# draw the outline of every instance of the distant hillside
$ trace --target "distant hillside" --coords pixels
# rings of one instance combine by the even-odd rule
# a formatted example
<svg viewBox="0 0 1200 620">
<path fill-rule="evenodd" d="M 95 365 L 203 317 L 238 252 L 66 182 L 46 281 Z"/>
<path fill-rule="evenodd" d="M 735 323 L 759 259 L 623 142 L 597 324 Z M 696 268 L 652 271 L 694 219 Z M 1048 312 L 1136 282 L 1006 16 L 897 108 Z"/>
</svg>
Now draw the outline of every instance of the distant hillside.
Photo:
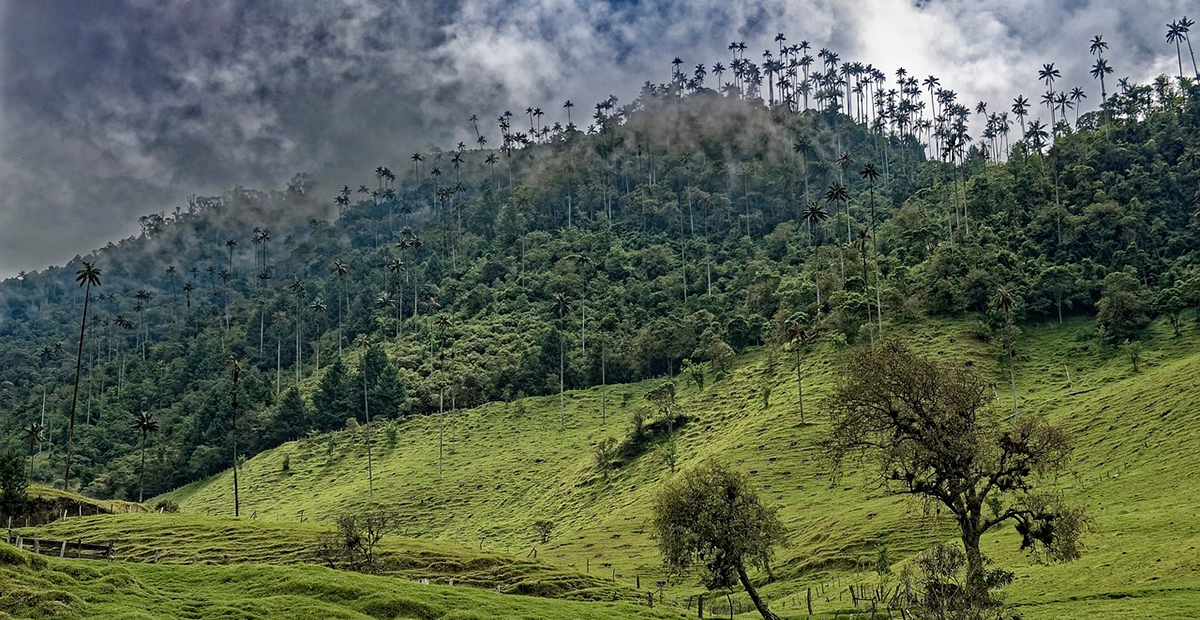
<svg viewBox="0 0 1200 620">
<path fill-rule="evenodd" d="M 560 432 L 556 397 L 538 397 L 449 412 L 444 423 L 445 457 L 438 477 L 438 418 L 424 417 L 378 425 L 372 435 L 374 498 L 368 497 L 365 433 L 341 431 L 285 444 L 249 460 L 241 472 L 243 510 L 255 510 L 260 519 L 291 521 L 300 509 L 312 517 L 365 510 L 377 504 L 399 512 L 411 526 L 408 535 L 517 552 L 538 546 L 541 557 L 563 566 L 616 577 L 625 586 L 666 579 L 648 527 L 650 498 L 659 482 L 670 475 L 661 440 L 637 455 L 627 454 L 609 482 L 595 467 L 592 448 L 604 437 L 626 438 L 632 413 L 649 405 L 642 396 L 663 380 L 609 387 L 605 409 L 600 388 L 567 393 L 567 429 Z M 1020 555 L 1015 533 L 1007 532 L 985 540 L 985 551 L 1018 575 L 1005 596 L 1027 618 L 1123 618 L 1133 609 L 1157 617 L 1187 617 L 1200 612 L 1200 592 L 1189 550 L 1200 541 L 1198 527 L 1183 517 L 1200 497 L 1200 459 L 1193 448 L 1200 394 L 1191 378 L 1200 370 L 1200 332 L 1189 316 L 1178 339 L 1165 320 L 1151 326 L 1136 374 L 1127 358 L 1095 343 L 1090 318 L 1025 326 L 1015 373 L 1022 414 L 1039 413 L 1064 424 L 1074 435 L 1075 457 L 1061 490 L 1086 506 L 1093 521 L 1081 561 L 1043 567 Z M 859 472 L 832 486 L 816 445 L 826 428 L 821 400 L 835 380 L 847 348 L 821 343 L 803 352 L 807 424 L 800 424 L 792 356 L 757 348 L 738 360 L 728 378 L 707 377 L 702 390 L 685 374 L 674 378 L 680 412 L 693 419 L 678 431 L 678 468 L 716 454 L 745 473 L 793 531 L 792 544 L 777 560 L 774 580 L 761 587 L 776 609 L 812 588 L 874 580 L 866 568 L 884 544 L 898 564 L 934 542 L 953 537 L 951 523 L 901 498 L 884 496 Z M 997 408 L 1010 409 L 1006 368 L 993 346 L 980 341 L 973 322 L 937 319 L 895 333 L 926 355 L 967 363 L 997 383 Z M 228 472 L 168 494 L 187 514 L 232 514 L 232 483 Z M 813 603 L 819 615 L 852 608 L 835 593 Z M 695 581 L 687 576 L 669 581 L 668 592 L 681 598 L 697 592 Z M 544 518 L 556 523 L 549 545 L 540 544 L 531 524 Z M 763 407 L 764 388 L 769 388 L 769 406 Z"/>
</svg>

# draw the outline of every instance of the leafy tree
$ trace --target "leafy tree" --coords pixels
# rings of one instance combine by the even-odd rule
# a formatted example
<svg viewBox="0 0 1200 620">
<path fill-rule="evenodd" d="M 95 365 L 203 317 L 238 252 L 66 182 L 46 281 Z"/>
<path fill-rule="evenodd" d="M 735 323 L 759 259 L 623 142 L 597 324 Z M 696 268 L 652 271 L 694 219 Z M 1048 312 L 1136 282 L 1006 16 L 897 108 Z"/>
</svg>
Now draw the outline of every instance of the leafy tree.
<svg viewBox="0 0 1200 620">
<path fill-rule="evenodd" d="M 547 543 L 555 527 L 555 523 L 550 520 L 539 520 L 534 522 L 533 527 L 539 538 L 542 544 Z"/>
<path fill-rule="evenodd" d="M 302 436 L 309 427 L 313 417 L 297 388 L 293 386 L 286 391 L 277 408 L 271 423 L 271 445 L 278 445 Z"/>
<path fill-rule="evenodd" d="M 24 509 L 27 501 L 27 494 L 28 480 L 26 476 L 23 459 L 15 450 L 7 449 L 0 453 L 0 513 L 9 516 L 14 516 L 21 513 Z"/>
<path fill-rule="evenodd" d="M 764 620 L 776 619 L 759 595 L 747 572 L 747 568 L 768 566 L 775 547 L 787 544 L 788 533 L 774 509 L 764 505 L 744 476 L 712 457 L 664 484 L 655 497 L 653 524 L 658 537 L 658 545 L 667 566 L 674 571 L 686 571 L 694 567 L 701 568 L 705 585 L 709 590 L 728 589 L 740 581 Z"/>
<path fill-rule="evenodd" d="M 1180 317 L 1183 311 L 1187 306 L 1183 298 L 1182 291 L 1178 286 L 1172 288 L 1160 290 L 1155 298 L 1153 305 L 1154 312 L 1162 316 L 1166 316 L 1172 327 L 1176 337 L 1180 336 Z"/>
<path fill-rule="evenodd" d="M 1139 372 L 1139 366 L 1143 349 L 1143 345 L 1139 340 L 1127 340 L 1121 345 L 1121 349 L 1129 359 L 1132 365 L 1132 369 L 1134 373 Z"/>
<path fill-rule="evenodd" d="M 606 482 L 609 480 L 611 472 L 616 467 L 618 450 L 616 440 L 611 437 L 606 437 L 598 442 L 593 448 L 593 456 L 596 468 L 601 471 Z"/>
<path fill-rule="evenodd" d="M 832 424 L 823 448 L 839 472 L 844 462 L 860 455 L 873 461 L 887 493 L 910 495 L 941 504 L 956 519 L 966 560 L 965 587 L 971 600 L 988 609 L 999 604 L 988 592 L 1003 580 L 987 569 L 980 547 L 981 536 L 1006 523 L 1013 523 L 1022 540 L 1021 547 L 1057 561 L 1073 560 L 1081 554 L 1079 538 L 1086 522 L 1081 508 L 1067 504 L 1056 492 L 1041 489 L 1043 482 L 1066 470 L 1072 446 L 1066 431 L 1033 414 L 1002 423 L 990 406 L 986 383 L 968 368 L 926 360 L 891 341 L 877 351 L 854 354 L 828 404 Z"/>
<path fill-rule="evenodd" d="M 396 367 L 389 360 L 381 344 L 371 344 L 361 356 L 357 372 L 357 376 L 353 381 L 356 390 L 365 387 L 370 411 L 377 417 L 381 416 L 385 419 L 396 417 L 404 397 L 403 390 Z"/>
<path fill-rule="evenodd" d="M 343 421 L 357 411 L 355 404 L 357 400 L 355 386 L 340 355 L 326 368 L 313 395 L 313 408 L 311 414 L 311 426 L 319 431 L 331 430 L 340 427 Z"/>
<path fill-rule="evenodd" d="M 1104 278 L 1102 286 L 1102 295 L 1098 303 L 1096 323 L 1109 342 L 1118 343 L 1128 339 L 1136 339 L 1138 332 L 1149 324 L 1150 320 L 1149 312 L 1150 308 L 1144 288 L 1140 281 L 1127 271 L 1114 271 Z"/>
</svg>

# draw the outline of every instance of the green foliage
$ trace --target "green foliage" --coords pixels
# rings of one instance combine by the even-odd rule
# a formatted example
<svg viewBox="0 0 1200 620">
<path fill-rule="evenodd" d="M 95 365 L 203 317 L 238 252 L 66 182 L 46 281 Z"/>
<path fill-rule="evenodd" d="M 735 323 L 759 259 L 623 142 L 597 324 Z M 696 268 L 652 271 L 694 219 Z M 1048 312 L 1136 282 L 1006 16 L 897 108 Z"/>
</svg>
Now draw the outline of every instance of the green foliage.
<svg viewBox="0 0 1200 620">
<path fill-rule="evenodd" d="M 656 495 L 654 505 L 654 525 L 664 562 L 674 570 L 685 571 L 695 566 L 702 571 L 704 585 L 709 589 L 728 589 L 737 584 L 747 567 L 767 567 L 776 547 L 787 543 L 787 530 L 777 516 L 777 511 L 764 505 L 745 477 L 714 458 L 685 471 L 664 485 Z"/>
<path fill-rule="evenodd" d="M 0 452 L 0 515 L 11 516 L 22 514 L 26 506 L 28 483 L 25 465 L 25 460 L 16 450 L 8 449 Z"/>
<path fill-rule="evenodd" d="M 1115 271 L 1103 278 L 1102 295 L 1098 304 L 1096 322 L 1105 338 L 1114 343 L 1136 338 L 1138 334 L 1150 321 L 1149 311 L 1150 307 L 1146 292 L 1142 284 L 1134 275 L 1127 271 Z"/>
</svg>

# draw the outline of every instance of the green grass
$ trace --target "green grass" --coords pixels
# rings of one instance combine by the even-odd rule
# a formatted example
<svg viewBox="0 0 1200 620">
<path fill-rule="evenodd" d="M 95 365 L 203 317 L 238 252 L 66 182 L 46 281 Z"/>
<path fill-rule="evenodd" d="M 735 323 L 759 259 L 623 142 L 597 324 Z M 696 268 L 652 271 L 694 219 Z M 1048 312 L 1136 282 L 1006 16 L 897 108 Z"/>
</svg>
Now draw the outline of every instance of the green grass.
<svg viewBox="0 0 1200 620">
<path fill-rule="evenodd" d="M 115 560 L 169 564 L 220 564 L 243 563 L 282 564 L 324 564 L 316 552 L 316 542 L 320 534 L 330 528 L 327 524 L 267 522 L 178 514 L 129 514 L 65 519 L 46 526 L 16 530 L 17 534 L 46 539 L 115 545 Z M 487 588 L 503 592 L 591 600 L 633 600 L 635 592 L 594 575 L 563 569 L 551 564 L 490 551 L 467 548 L 436 540 L 421 540 L 389 535 L 381 540 L 375 551 L 380 573 L 408 579 Z"/>
<path fill-rule="evenodd" d="M 423 620 L 480 620 L 492 618 L 521 618 L 531 620 L 571 620 L 598 617 L 620 620 L 639 618 L 680 618 L 682 614 L 664 607 L 652 610 L 629 603 L 582 602 L 503 594 L 483 589 L 420 584 L 409 580 L 351 573 L 314 566 L 279 566 L 256 564 L 210 565 L 158 565 L 45 558 L 0 545 L 0 618 L 142 620 L 165 618 L 263 620 L 312 618 L 358 620 L 418 619 Z"/>
<path fill-rule="evenodd" d="M 444 467 L 439 477 L 436 415 L 395 424 L 398 442 L 390 447 L 381 427 L 374 432 L 374 494 L 368 497 L 364 430 L 333 433 L 334 450 L 327 455 L 328 437 L 293 442 L 253 458 L 242 468 L 242 510 L 264 521 L 297 522 L 301 510 L 311 520 L 380 507 L 400 515 L 410 537 L 523 556 L 537 546 L 539 557 L 567 570 L 589 573 L 646 591 L 665 578 L 649 527 L 649 503 L 657 484 L 670 473 L 651 452 L 624 463 L 608 483 L 592 468 L 591 447 L 605 436 L 623 437 L 633 408 L 644 406 L 642 395 L 662 381 L 608 387 L 608 421 L 602 424 L 600 388 L 567 393 L 567 427 L 560 432 L 557 395 L 447 413 Z M 1190 320 L 1178 339 L 1161 323 L 1151 327 L 1140 373 L 1132 373 L 1128 359 L 1093 342 L 1090 319 L 1076 319 L 1067 323 L 1023 326 L 1017 372 L 1022 412 L 1039 412 L 1071 429 L 1077 448 L 1071 474 L 1058 482 L 1069 497 L 1086 505 L 1093 520 L 1083 560 L 1044 567 L 1019 554 L 1013 534 L 996 534 L 985 540 L 986 551 L 1019 577 L 1004 596 L 1028 618 L 1200 617 L 1200 566 L 1193 515 L 1200 498 L 1199 408 L 1200 334 Z M 954 534 L 951 524 L 907 500 L 882 495 L 862 472 L 852 472 L 833 487 L 816 447 L 825 429 L 820 400 L 828 393 L 849 349 L 822 343 L 805 357 L 807 425 L 799 424 L 793 371 L 788 356 L 757 350 L 740 357 L 733 375 L 701 389 L 676 378 L 681 409 L 696 420 L 679 430 L 681 468 L 715 454 L 745 471 L 768 502 L 781 506 L 781 516 L 792 531 L 792 545 L 781 552 L 774 567 L 777 579 L 760 589 L 784 617 L 806 617 L 797 606 L 809 586 L 817 589 L 813 605 L 820 616 L 851 609 L 844 583 L 874 578 L 856 570 L 884 543 L 899 560 Z M 904 327 L 903 337 L 924 354 L 973 365 L 997 384 L 997 408 L 1011 410 L 1006 369 L 994 348 L 973 338 L 970 322 L 942 320 Z M 186 513 L 229 517 L 232 513 L 232 482 L 228 472 L 168 494 Z M 692 578 L 668 582 L 667 596 L 682 598 L 701 591 Z M 549 544 L 539 544 L 531 526 L 536 519 L 551 519 L 558 525 Z M 774 386 L 770 407 L 763 409 L 759 391 L 764 382 Z M 723 599 L 710 601 L 710 610 L 724 610 Z M 285 454 L 291 471 L 281 471 Z"/>
</svg>

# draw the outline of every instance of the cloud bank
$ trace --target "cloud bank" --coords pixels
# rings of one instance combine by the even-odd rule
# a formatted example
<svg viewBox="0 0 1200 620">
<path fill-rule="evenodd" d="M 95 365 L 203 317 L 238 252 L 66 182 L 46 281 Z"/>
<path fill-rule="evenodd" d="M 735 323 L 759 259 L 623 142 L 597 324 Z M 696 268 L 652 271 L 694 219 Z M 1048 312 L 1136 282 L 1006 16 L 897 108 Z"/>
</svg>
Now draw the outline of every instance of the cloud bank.
<svg viewBox="0 0 1200 620">
<path fill-rule="evenodd" d="M 436 144 L 446 147 L 475 136 L 466 118 L 477 113 L 481 131 L 496 143 L 494 120 L 503 110 L 539 106 L 558 121 L 566 98 L 578 103 L 575 121 L 610 92 L 627 102 L 646 80 L 665 82 L 677 55 L 689 66 L 727 62 L 729 41 L 746 41 L 750 58 L 775 47 L 775 32 L 837 51 L 843 59 L 872 63 L 890 74 L 900 65 L 916 76 L 937 75 L 966 102 L 989 101 L 993 110 L 1006 109 L 1015 94 L 1041 94 L 1036 72 L 1043 62 L 1056 62 L 1067 86 L 1084 85 L 1094 106 L 1099 89 L 1089 75 L 1088 40 L 1103 33 L 1116 76 L 1143 82 L 1156 74 L 1175 72 L 1175 49 L 1164 42 L 1165 24 L 1185 14 L 1184 0 L 1068 0 L 1056 3 L 1027 0 L 753 0 L 749 1 L 427 0 L 107 0 L 0 0 L 0 277 L 57 263 L 135 231 L 137 215 L 172 209 L 192 193 L 213 193 L 237 185 L 280 188 L 294 172 L 308 171 L 335 184 L 367 182 L 376 164 L 404 171 L 408 153 Z"/>
</svg>

